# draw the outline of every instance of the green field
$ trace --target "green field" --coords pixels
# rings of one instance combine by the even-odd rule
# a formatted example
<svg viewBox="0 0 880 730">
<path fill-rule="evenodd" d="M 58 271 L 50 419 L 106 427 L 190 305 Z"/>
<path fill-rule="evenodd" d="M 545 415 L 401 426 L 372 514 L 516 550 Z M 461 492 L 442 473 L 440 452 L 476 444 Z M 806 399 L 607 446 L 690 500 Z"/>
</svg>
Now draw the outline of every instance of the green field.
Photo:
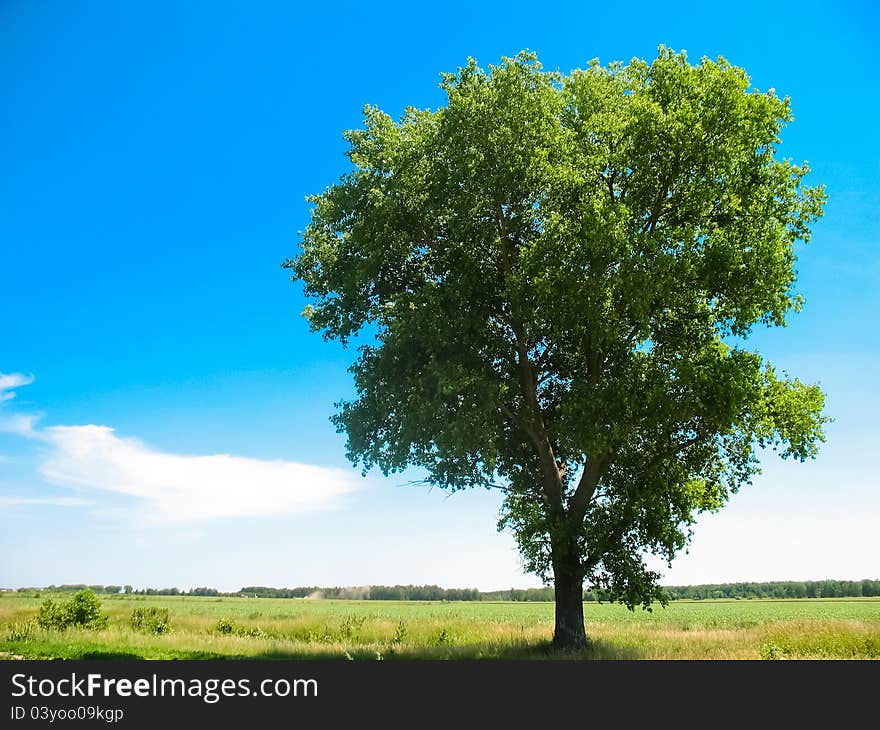
<svg viewBox="0 0 880 730">
<path fill-rule="evenodd" d="M 552 633 L 553 605 L 548 603 L 339 601 L 295 599 L 132 596 L 101 596 L 102 610 L 109 614 L 109 625 L 103 630 L 69 629 L 65 631 L 43 631 L 33 621 L 41 602 L 51 594 L 0 593 L 0 658 L 131 658 L 160 659 L 213 658 L 444 659 L 553 658 L 547 646 Z M 620 605 L 588 603 L 584 606 L 591 647 L 578 657 L 604 659 L 880 659 L 880 599 L 851 599 L 678 601 L 650 612 L 639 610 L 632 613 Z M 149 606 L 168 608 L 172 630 L 159 636 L 135 631 L 130 624 L 132 609 Z M 51 596 L 63 600 L 70 595 Z"/>
</svg>

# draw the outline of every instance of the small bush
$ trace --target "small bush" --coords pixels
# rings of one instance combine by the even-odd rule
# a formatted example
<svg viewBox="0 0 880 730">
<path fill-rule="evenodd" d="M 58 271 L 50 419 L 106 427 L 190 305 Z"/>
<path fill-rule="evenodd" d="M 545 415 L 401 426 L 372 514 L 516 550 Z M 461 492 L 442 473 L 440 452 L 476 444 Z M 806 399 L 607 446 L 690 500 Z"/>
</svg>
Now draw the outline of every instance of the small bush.
<svg viewBox="0 0 880 730">
<path fill-rule="evenodd" d="M 353 639 L 355 635 L 360 629 L 366 621 L 367 616 L 348 615 L 350 616 L 345 617 L 340 627 L 339 634 L 339 639 L 343 641 L 349 641 Z"/>
<path fill-rule="evenodd" d="M 236 625 L 232 620 L 223 618 L 219 620 L 214 628 L 218 633 L 226 635 L 232 635 L 253 638 L 265 638 L 269 635 L 258 627 L 248 627 Z"/>
<path fill-rule="evenodd" d="M 100 602 L 94 592 L 90 589 L 76 592 L 68 602 L 58 603 L 51 599 L 46 599 L 39 608 L 36 620 L 40 628 L 47 630 L 64 630 L 70 627 L 78 627 L 96 630 L 106 628 L 109 618 L 107 614 L 101 613 Z"/>
<path fill-rule="evenodd" d="M 164 634 L 170 632 L 170 617 L 168 608 L 151 607 L 146 608 L 137 608 L 132 611 L 130 620 L 132 628 L 137 631 L 152 634 Z"/>
<path fill-rule="evenodd" d="M 398 645 L 403 643 L 406 639 L 408 632 L 407 626 L 405 622 L 401 620 L 398 624 L 396 628 L 394 636 L 392 640 L 392 644 Z"/>
<path fill-rule="evenodd" d="M 64 606 L 69 624 L 75 626 L 79 626 L 97 629 L 105 628 L 109 620 L 107 615 L 101 613 L 99 600 L 92 590 L 83 590 L 76 593 Z"/>
<path fill-rule="evenodd" d="M 41 605 L 38 611 L 36 618 L 37 623 L 41 629 L 48 630 L 63 630 L 66 626 L 66 621 L 64 607 L 51 599 L 46 599 Z"/>
<path fill-rule="evenodd" d="M 785 650 L 777 644 L 771 642 L 761 645 L 761 658 L 765 660 L 780 660 L 785 658 L 786 654 Z"/>
<path fill-rule="evenodd" d="M 218 620 L 215 629 L 218 633 L 228 635 L 234 633 L 236 627 L 233 621 L 229 619 L 222 618 Z"/>
</svg>

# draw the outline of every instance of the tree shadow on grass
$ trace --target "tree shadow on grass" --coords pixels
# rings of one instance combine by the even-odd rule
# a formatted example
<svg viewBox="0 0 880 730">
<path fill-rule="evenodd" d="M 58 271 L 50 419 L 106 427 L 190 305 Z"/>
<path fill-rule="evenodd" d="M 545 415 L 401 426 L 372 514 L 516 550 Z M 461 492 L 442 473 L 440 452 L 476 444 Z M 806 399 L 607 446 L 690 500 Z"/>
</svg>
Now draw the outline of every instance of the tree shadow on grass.
<svg viewBox="0 0 880 730">
<path fill-rule="evenodd" d="M 43 659 L 143 660 L 152 659 L 181 660 L 226 660 L 230 661 L 255 659 L 316 661 L 377 661 L 381 660 L 452 661 L 532 660 L 539 661 L 568 660 L 584 661 L 603 660 L 636 660 L 645 658 L 644 653 L 635 647 L 618 645 L 608 641 L 592 639 L 585 650 L 570 652 L 555 650 L 549 641 L 446 643 L 436 645 L 390 644 L 320 646 L 306 643 L 285 647 L 279 646 L 263 651 L 234 654 L 194 649 L 156 650 L 146 649 L 140 653 L 133 652 L 130 647 L 115 649 L 111 646 L 66 648 L 60 650 L 56 647 L 24 647 L 14 652 L 26 658 Z"/>
<path fill-rule="evenodd" d="M 127 651 L 101 650 L 102 651 L 90 651 L 84 652 L 77 658 L 82 659 L 107 660 L 138 660 L 144 657 Z"/>
<path fill-rule="evenodd" d="M 28 657 L 46 659 L 68 658 L 98 660 L 136 660 L 163 659 L 187 661 L 213 660 L 346 661 L 380 661 L 384 660 L 425 661 L 497 661 L 516 660 L 539 661 L 570 660 L 581 661 L 610 660 L 636 660 L 645 658 L 644 654 L 635 648 L 618 646 L 605 641 L 592 641 L 585 650 L 572 652 L 555 650 L 549 642 L 492 646 L 481 644 L 466 644 L 431 647 L 403 646 L 380 648 L 351 647 L 346 650 L 332 651 L 302 647 L 287 649 L 280 648 L 258 653 L 230 654 L 206 651 L 184 651 L 137 654 L 130 651 L 107 649 L 78 652 L 63 657 L 44 652 Z"/>
<path fill-rule="evenodd" d="M 333 652 L 310 650 L 306 647 L 294 649 L 277 649 L 250 656 L 225 656 L 229 659 L 324 660 L 333 661 L 344 660 L 367 661 L 385 660 L 464 661 L 522 660 L 550 661 L 555 660 L 636 660 L 646 658 L 643 652 L 634 647 L 620 646 L 603 640 L 590 640 L 586 649 L 579 651 L 561 651 L 553 648 L 549 641 L 535 642 L 520 642 L 502 645 L 482 644 L 453 644 L 442 646 L 391 646 L 384 649 L 352 647 L 345 651 Z"/>
</svg>

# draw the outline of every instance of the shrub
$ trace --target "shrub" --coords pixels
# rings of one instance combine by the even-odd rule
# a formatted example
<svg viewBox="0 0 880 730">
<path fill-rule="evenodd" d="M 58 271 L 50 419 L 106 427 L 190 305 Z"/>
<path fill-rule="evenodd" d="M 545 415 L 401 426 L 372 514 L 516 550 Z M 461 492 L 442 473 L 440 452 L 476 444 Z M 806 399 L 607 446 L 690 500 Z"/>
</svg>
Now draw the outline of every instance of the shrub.
<svg viewBox="0 0 880 730">
<path fill-rule="evenodd" d="M 170 617 L 168 608 L 151 607 L 146 608 L 137 608 L 133 610 L 130 619 L 131 625 L 134 630 L 152 634 L 163 634 L 170 631 Z"/>
<path fill-rule="evenodd" d="M 76 592 L 64 606 L 66 612 L 69 625 L 78 626 L 95 629 L 105 628 L 109 620 L 108 614 L 101 614 L 99 599 L 91 589 Z"/>
<path fill-rule="evenodd" d="M 249 627 L 237 625 L 231 619 L 221 618 L 214 627 L 218 633 L 226 635 L 232 635 L 253 638 L 264 638 L 269 635 L 259 627 Z"/>
<path fill-rule="evenodd" d="M 405 621 L 401 620 L 396 627 L 395 634 L 392 640 L 392 644 L 402 644 L 406 639 L 408 632 L 407 626 Z"/>
<path fill-rule="evenodd" d="M 344 618 L 339 630 L 339 639 L 343 641 L 349 641 L 353 639 L 356 634 L 366 621 L 366 616 L 349 615 Z"/>
<path fill-rule="evenodd" d="M 38 611 L 36 619 L 37 623 L 41 629 L 48 630 L 63 630 L 66 626 L 64 606 L 55 602 L 51 599 L 46 599 L 41 605 Z"/>
<path fill-rule="evenodd" d="M 232 634 L 235 630 L 235 625 L 233 621 L 229 619 L 222 618 L 218 620 L 215 629 L 219 634 Z"/>
<path fill-rule="evenodd" d="M 768 642 L 761 646 L 761 658 L 765 660 L 780 660 L 786 658 L 786 651 L 780 646 L 772 642 Z"/>
<path fill-rule="evenodd" d="M 91 589 L 77 591 L 70 600 L 60 604 L 51 599 L 46 599 L 40 607 L 37 616 L 37 623 L 42 629 L 51 630 L 64 630 L 72 626 L 97 630 L 105 628 L 109 620 L 108 615 L 101 613 L 99 600 Z"/>
</svg>

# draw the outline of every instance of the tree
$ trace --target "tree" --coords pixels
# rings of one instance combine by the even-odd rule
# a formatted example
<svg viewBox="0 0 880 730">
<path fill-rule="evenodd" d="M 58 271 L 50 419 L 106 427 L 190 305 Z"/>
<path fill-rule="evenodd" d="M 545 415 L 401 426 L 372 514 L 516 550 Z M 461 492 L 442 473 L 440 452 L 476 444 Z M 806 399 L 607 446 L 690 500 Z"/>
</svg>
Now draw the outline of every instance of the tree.
<svg viewBox="0 0 880 730">
<path fill-rule="evenodd" d="M 808 168 L 777 157 L 780 130 L 791 118 L 789 99 L 751 89 L 747 73 L 720 58 L 691 65 L 684 54 L 661 48 L 655 60 L 590 66 L 567 75 L 543 71 L 534 54 L 524 52 L 484 71 L 474 61 L 441 79 L 448 103 L 435 111 L 410 108 L 396 121 L 375 107 L 365 107 L 363 128 L 346 132 L 352 169 L 336 184 L 308 199 L 314 207 L 297 256 L 284 262 L 312 302 L 304 311 L 313 330 L 346 344 L 356 335 L 361 343 L 353 372 L 358 397 L 340 404 L 333 422 L 347 437 L 347 456 L 366 471 L 377 465 L 385 474 L 421 466 L 428 482 L 451 490 L 482 486 L 506 491 L 499 527 L 512 528 L 527 568 L 555 583 L 555 647 L 584 647 L 583 581 L 632 608 L 664 598 L 643 557 L 649 552 L 669 560 L 686 545 L 697 513 L 717 509 L 758 471 L 757 450 L 768 446 L 800 461 L 814 456 L 823 437 L 823 395 L 819 388 L 779 374 L 744 342 L 756 325 L 780 326 L 802 305 L 795 288 L 794 244 L 809 239 L 809 225 L 821 215 L 825 191 L 802 184 Z"/>
</svg>

